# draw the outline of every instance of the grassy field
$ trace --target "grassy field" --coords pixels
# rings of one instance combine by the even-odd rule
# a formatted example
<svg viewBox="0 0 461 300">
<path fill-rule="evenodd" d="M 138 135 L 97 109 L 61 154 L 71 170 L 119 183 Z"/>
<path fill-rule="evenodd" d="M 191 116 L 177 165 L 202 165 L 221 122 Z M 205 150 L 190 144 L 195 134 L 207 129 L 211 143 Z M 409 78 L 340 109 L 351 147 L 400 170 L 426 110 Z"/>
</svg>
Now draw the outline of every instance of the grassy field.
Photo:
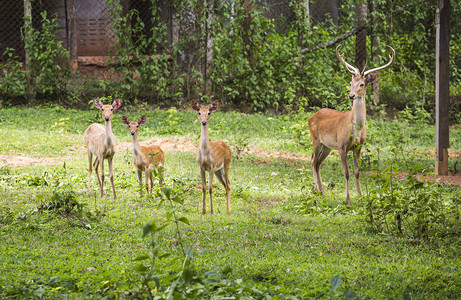
<svg viewBox="0 0 461 300">
<path fill-rule="evenodd" d="M 461 297 L 461 247 L 459 231 L 460 189 L 436 184 L 399 181 L 391 174 L 433 172 L 433 157 L 434 125 L 412 124 L 375 117 L 368 120 L 368 141 L 363 153 L 361 180 L 365 198 L 360 198 L 351 183 L 352 207 L 345 207 L 344 181 L 337 152 L 333 152 L 321 167 L 327 196 L 318 196 L 312 190 L 313 181 L 309 161 L 311 150 L 306 121 L 309 114 L 282 116 L 221 112 L 213 113 L 210 124 L 211 140 L 225 139 L 233 152 L 230 177 L 232 215 L 226 215 L 224 190 L 216 179 L 214 192 L 215 216 L 201 215 L 200 177 L 193 146 L 198 142 L 200 127 L 194 112 L 170 110 L 115 111 L 113 130 L 120 146 L 114 162 L 115 183 L 118 199 L 112 199 L 109 180 L 105 182 L 106 198 L 99 198 L 96 178 L 92 178 L 92 195 L 86 196 L 88 166 L 82 133 L 92 122 L 103 123 L 97 110 L 79 111 L 55 107 L 36 109 L 16 108 L 0 109 L 0 298 L 137 298 L 290 299 L 330 298 L 362 299 L 436 299 Z M 122 114 L 136 120 L 144 113 L 148 121 L 139 129 L 141 142 L 155 139 L 169 145 L 166 152 L 165 187 L 171 191 L 171 201 L 164 201 L 155 195 L 140 197 L 130 147 L 131 137 L 121 121 Z M 461 149 L 461 129 L 459 125 L 451 129 L 451 149 Z M 411 214 L 401 231 L 395 230 L 394 219 Z M 420 213 L 407 210 L 426 200 L 433 201 Z M 147 231 L 146 224 L 170 224 L 156 233 Z M 411 203 L 398 214 L 394 209 L 403 203 Z M 378 213 L 395 213 L 381 220 Z"/>
</svg>

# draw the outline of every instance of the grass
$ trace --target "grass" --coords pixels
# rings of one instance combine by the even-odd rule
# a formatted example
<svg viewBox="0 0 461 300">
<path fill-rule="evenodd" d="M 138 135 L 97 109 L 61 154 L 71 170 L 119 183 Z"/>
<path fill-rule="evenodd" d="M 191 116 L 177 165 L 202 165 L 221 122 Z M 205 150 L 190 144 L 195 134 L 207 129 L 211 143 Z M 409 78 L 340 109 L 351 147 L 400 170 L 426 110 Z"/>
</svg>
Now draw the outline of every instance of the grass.
<svg viewBox="0 0 461 300">
<path fill-rule="evenodd" d="M 216 298 L 228 296 L 262 298 L 265 294 L 277 298 L 371 298 L 375 299 L 406 298 L 418 299 L 449 298 L 461 294 L 460 235 L 439 235 L 423 238 L 370 230 L 364 214 L 367 202 L 359 198 L 351 184 L 352 207 L 344 207 L 344 181 L 337 152 L 332 154 L 321 167 L 327 196 L 321 198 L 310 190 L 313 182 L 309 161 L 246 154 L 231 163 L 231 216 L 225 214 L 225 192 L 216 180 L 214 192 L 215 216 L 201 215 L 201 194 L 199 174 L 194 151 L 166 151 L 166 186 L 171 187 L 185 203 L 176 207 L 177 216 L 187 217 L 189 224 L 181 223 L 179 229 L 184 247 L 194 249 L 191 268 L 195 276 L 187 288 L 197 291 L 195 298 Z M 115 182 L 118 200 L 111 199 L 109 181 L 105 185 L 107 196 L 101 199 L 93 176 L 91 197 L 86 197 L 87 163 L 82 137 L 88 124 L 101 121 L 95 111 L 66 110 L 57 107 L 29 109 L 0 109 L 0 155 L 56 158 L 59 163 L 24 167 L 0 167 L 0 297 L 5 298 L 137 298 L 146 293 L 136 256 L 151 253 L 150 238 L 142 238 L 143 226 L 153 220 L 160 223 L 166 219 L 169 203 L 158 206 L 159 200 L 153 197 L 139 197 L 135 172 L 131 163 L 131 149 L 120 151 L 115 158 Z M 297 116 L 250 115 L 218 112 L 212 116 L 210 124 L 211 140 L 225 139 L 234 147 L 245 145 L 272 153 L 282 151 L 310 157 L 305 135 L 294 134 L 293 127 L 305 125 L 306 118 Z M 375 119 L 369 119 L 369 138 L 364 155 L 372 163 L 363 165 L 373 168 L 379 148 L 382 162 L 396 159 L 402 162 L 400 171 L 433 170 L 433 158 L 423 154 L 431 149 L 433 126 Z M 193 112 L 150 110 L 134 112 L 128 110 L 114 113 L 113 130 L 119 142 L 130 142 L 131 138 L 120 120 L 124 113 L 131 119 L 147 114 L 147 124 L 139 130 L 141 142 L 157 136 L 167 137 L 180 136 L 195 142 L 199 134 L 199 125 Z M 150 292 L 160 297 L 168 297 L 167 284 L 181 270 L 183 261 L 167 258 L 149 262 L 166 288 Z M 162 253 L 172 253 L 171 258 L 183 257 L 175 227 L 168 226 L 156 236 L 156 248 Z M 68 214 L 45 209 L 54 192 L 61 192 L 59 200 L 74 195 L 81 207 Z M 380 184 L 371 174 L 363 173 L 361 179 L 364 192 L 380 190 Z M 453 130 L 451 146 L 458 150 L 459 130 Z M 391 148 L 401 136 L 405 136 L 401 149 Z M 340 286 L 335 288 L 332 279 L 341 276 Z M 318 208 L 311 206 L 311 199 L 318 199 Z M 211 278 L 208 271 L 216 271 L 215 277 Z M 460 191 L 455 187 L 451 193 Z"/>
</svg>

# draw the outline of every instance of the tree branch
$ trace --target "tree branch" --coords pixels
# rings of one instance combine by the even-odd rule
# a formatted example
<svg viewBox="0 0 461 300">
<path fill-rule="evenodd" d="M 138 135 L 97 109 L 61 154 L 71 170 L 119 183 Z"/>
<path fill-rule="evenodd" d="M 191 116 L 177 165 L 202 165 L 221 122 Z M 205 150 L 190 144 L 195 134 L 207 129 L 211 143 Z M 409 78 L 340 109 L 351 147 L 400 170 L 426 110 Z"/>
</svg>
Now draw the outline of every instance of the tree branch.
<svg viewBox="0 0 461 300">
<path fill-rule="evenodd" d="M 331 47 L 348 38 L 352 36 L 358 34 L 356 33 L 366 28 L 365 24 L 364 26 L 357 27 L 352 30 L 351 31 L 337 37 L 327 42 L 325 42 L 317 46 L 315 46 L 311 48 L 307 48 L 300 50 L 300 54 L 306 54 L 306 53 L 315 51 L 319 49 L 330 47 Z"/>
</svg>

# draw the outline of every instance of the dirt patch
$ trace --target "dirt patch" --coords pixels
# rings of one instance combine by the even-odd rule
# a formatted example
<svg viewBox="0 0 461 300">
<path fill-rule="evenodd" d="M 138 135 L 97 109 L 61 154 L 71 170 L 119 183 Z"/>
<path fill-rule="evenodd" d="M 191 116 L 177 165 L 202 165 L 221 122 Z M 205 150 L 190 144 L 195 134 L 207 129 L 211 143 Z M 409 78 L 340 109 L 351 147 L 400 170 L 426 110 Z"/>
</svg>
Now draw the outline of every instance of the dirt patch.
<svg viewBox="0 0 461 300">
<path fill-rule="evenodd" d="M 461 173 L 455 173 L 449 172 L 449 174 L 448 175 L 444 175 L 422 174 L 417 174 L 416 176 L 417 180 L 421 181 L 440 182 L 441 184 L 448 185 L 454 185 L 458 186 L 461 185 Z M 397 178 L 404 181 L 406 176 L 411 175 L 408 173 L 402 172 L 393 172 L 393 173 Z M 374 172 L 368 171 L 366 171 L 366 173 L 371 174 Z"/>
<path fill-rule="evenodd" d="M 0 155 L 0 167 L 6 166 L 13 167 L 39 166 L 42 165 L 52 165 L 57 164 L 63 161 L 63 157 L 39 157 L 41 158 L 33 157 L 20 156 L 6 155 Z"/>
<path fill-rule="evenodd" d="M 81 145 L 70 152 L 69 156 L 57 157 L 34 157 L 7 155 L 0 155 L 0 167 L 6 166 L 13 167 L 21 167 L 38 166 L 59 164 L 71 159 L 75 159 L 75 154 L 88 151 L 85 145 Z M 174 137 L 172 138 L 154 138 L 140 143 L 143 145 L 159 145 L 164 152 L 173 151 L 195 152 L 198 144 L 194 141 L 183 137 Z M 249 147 L 249 149 L 243 151 L 242 155 L 249 154 L 256 155 L 269 163 L 272 158 L 276 158 L 281 159 L 299 166 L 301 162 L 306 162 L 312 159 L 307 156 L 297 155 L 280 151 L 270 152 L 254 147 Z M 418 175 L 418 179 L 422 180 L 439 181 L 443 184 L 457 185 L 461 185 L 461 172 L 453 174 L 451 173 L 447 176 L 425 175 Z M 119 152 L 131 149 L 132 142 L 118 142 L 116 146 L 116 151 Z M 452 153 L 449 157 L 461 155 L 458 153 Z M 403 178 L 406 174 L 400 174 Z"/>
</svg>

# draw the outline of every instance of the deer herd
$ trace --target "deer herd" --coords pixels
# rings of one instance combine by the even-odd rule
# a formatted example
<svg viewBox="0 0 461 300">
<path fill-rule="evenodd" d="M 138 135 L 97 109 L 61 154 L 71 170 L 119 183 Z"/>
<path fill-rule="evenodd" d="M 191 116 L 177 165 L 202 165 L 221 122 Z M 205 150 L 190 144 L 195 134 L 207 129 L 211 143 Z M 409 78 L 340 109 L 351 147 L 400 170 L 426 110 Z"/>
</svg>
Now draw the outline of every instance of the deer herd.
<svg viewBox="0 0 461 300">
<path fill-rule="evenodd" d="M 391 51 L 388 62 L 384 65 L 367 71 L 359 69 L 346 62 L 338 50 L 340 46 L 336 46 L 336 53 L 339 60 L 352 75 L 350 87 L 349 99 L 353 101 L 351 111 L 343 112 L 327 108 L 320 109 L 309 118 L 308 125 L 313 147 L 311 162 L 313 174 L 315 191 L 324 195 L 324 190 L 320 174 L 320 166 L 332 149 L 338 150 L 344 172 L 345 182 L 346 204 L 350 206 L 349 185 L 349 171 L 347 159 L 347 153 L 352 150 L 354 170 L 358 194 L 362 195 L 359 178 L 359 163 L 361 148 L 366 138 L 366 105 L 365 101 L 366 87 L 377 79 L 377 71 L 387 68 L 393 63 L 395 52 L 392 47 L 387 46 Z M 202 214 L 206 214 L 206 172 L 209 172 L 210 213 L 214 214 L 212 197 L 213 183 L 213 177 L 216 176 L 226 190 L 227 214 L 231 213 L 230 202 L 230 190 L 229 171 L 231 159 L 231 152 L 229 147 L 224 141 L 210 141 L 208 130 L 210 115 L 218 109 L 218 103 L 215 99 L 208 107 L 200 107 L 197 101 L 192 100 L 191 105 L 193 110 L 197 112 L 201 127 L 201 133 L 198 147 L 196 153 L 196 161 L 200 168 L 203 202 Z M 113 158 L 115 154 L 116 139 L 112 131 L 111 121 L 113 117 L 113 112 L 121 107 L 121 100 L 117 99 L 110 105 L 104 105 L 97 97 L 94 101 L 94 106 L 101 111 L 105 126 L 96 123 L 89 126 L 84 133 L 84 140 L 88 149 L 88 157 L 89 165 L 87 194 L 90 194 L 91 175 L 94 167 L 99 186 L 100 196 L 104 197 L 104 160 L 107 160 L 114 199 L 116 199 L 113 170 Z M 137 171 L 140 188 L 140 194 L 143 195 L 142 178 L 144 173 L 146 189 L 147 193 L 151 193 L 153 188 L 153 170 L 160 169 L 159 183 L 161 187 L 163 176 L 163 168 L 165 161 L 164 153 L 158 145 L 146 146 L 141 146 L 138 139 L 138 128 L 146 122 L 146 116 L 142 115 L 138 121 L 131 121 L 124 115 L 121 120 L 123 124 L 127 126 L 132 137 L 133 151 L 133 162 Z M 101 176 L 97 169 L 101 166 Z"/>
</svg>

